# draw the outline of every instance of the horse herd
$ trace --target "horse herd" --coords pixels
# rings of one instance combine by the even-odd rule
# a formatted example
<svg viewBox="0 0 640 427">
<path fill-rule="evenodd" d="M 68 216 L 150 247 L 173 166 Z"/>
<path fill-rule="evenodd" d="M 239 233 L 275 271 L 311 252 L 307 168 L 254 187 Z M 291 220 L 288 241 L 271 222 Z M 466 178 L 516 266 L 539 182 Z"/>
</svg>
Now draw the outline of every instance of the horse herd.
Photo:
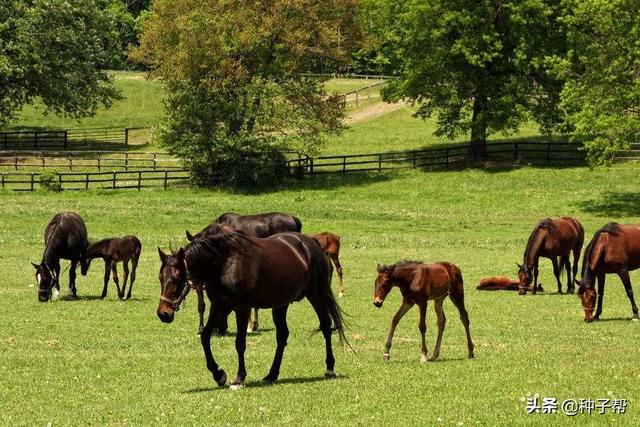
<svg viewBox="0 0 640 427">
<path fill-rule="evenodd" d="M 227 380 L 226 372 L 219 368 L 212 354 L 210 342 L 213 333 L 225 334 L 229 313 L 235 313 L 237 331 L 235 341 L 239 368 L 231 388 L 243 388 L 246 376 L 244 357 L 247 332 L 258 328 L 257 309 L 271 308 L 276 331 L 276 352 L 270 369 L 263 381 L 270 384 L 277 380 L 288 337 L 287 312 L 290 303 L 307 298 L 316 313 L 325 342 L 326 378 L 335 378 L 331 335 L 336 330 L 341 341 L 347 343 L 341 310 L 330 289 L 334 264 L 340 281 L 339 296 L 343 295 L 342 269 L 339 259 L 340 237 L 329 232 L 312 235 L 301 234 L 302 224 L 298 218 L 280 212 L 245 216 L 229 213 L 224 214 L 195 235 L 185 232 L 189 244 L 167 254 L 158 248 L 161 265 L 159 275 L 161 289 L 157 315 L 162 322 L 170 323 L 191 289 L 197 291 L 200 320 L 199 332 L 207 367 L 218 385 L 223 386 Z M 624 225 L 609 223 L 597 231 L 584 252 L 581 281 L 577 280 L 578 263 L 584 240 L 584 228 L 575 218 L 544 219 L 535 227 L 528 240 L 522 265 L 518 264 L 518 281 L 502 277 L 483 279 L 478 289 L 518 289 L 520 294 L 542 291 L 538 278 L 539 257 L 551 258 L 559 293 L 563 293 L 560 277 L 563 268 L 567 273 L 567 293 L 574 293 L 576 283 L 587 321 L 597 320 L 602 312 L 605 275 L 613 272 L 620 276 L 632 306 L 634 317 L 638 317 L 628 272 L 640 268 L 640 225 Z M 106 239 L 89 244 L 85 223 L 78 214 L 63 211 L 55 216 L 45 229 L 45 248 L 41 263 L 35 265 L 39 301 L 46 302 L 59 292 L 60 258 L 70 260 L 69 298 L 77 298 L 75 282 L 77 264 L 81 265 L 81 273 L 86 276 L 92 259 L 101 258 L 105 261 L 104 283 L 101 298 L 105 298 L 111 273 L 120 299 L 124 299 L 128 277 L 130 281 L 126 298 L 130 299 L 142 246 L 135 236 Z M 465 307 L 462 274 L 457 266 L 446 261 L 428 264 L 417 261 L 401 261 L 392 265 L 378 265 L 373 302 L 379 308 L 393 287 L 398 287 L 402 295 L 402 304 L 393 318 L 382 357 L 388 361 L 395 327 L 412 306 L 417 305 L 420 311 L 421 361 L 427 361 L 426 332 L 426 310 L 428 301 L 433 301 L 437 316 L 438 334 L 430 361 L 438 359 L 445 323 L 443 303 L 447 295 L 458 309 L 466 334 L 469 358 L 474 358 L 474 348 L 469 329 L 469 317 Z M 123 262 L 124 280 L 121 290 L 116 265 Z M 211 303 L 208 319 L 204 323 L 205 293 Z"/>
</svg>

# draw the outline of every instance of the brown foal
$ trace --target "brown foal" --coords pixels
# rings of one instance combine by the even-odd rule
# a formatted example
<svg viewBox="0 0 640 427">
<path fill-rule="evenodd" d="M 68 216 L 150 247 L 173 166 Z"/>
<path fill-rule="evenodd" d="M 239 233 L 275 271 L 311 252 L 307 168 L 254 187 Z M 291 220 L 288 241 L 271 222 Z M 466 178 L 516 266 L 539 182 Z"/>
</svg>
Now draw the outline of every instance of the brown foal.
<svg viewBox="0 0 640 427">
<path fill-rule="evenodd" d="M 519 290 L 520 283 L 519 280 L 512 279 L 508 277 L 504 276 L 495 276 L 482 279 L 479 284 L 476 288 L 478 290 L 491 291 L 500 290 L 515 291 Z M 538 290 L 543 291 L 541 283 L 538 286 Z M 528 290 L 532 290 L 532 286 L 528 286 Z"/>
<path fill-rule="evenodd" d="M 393 336 L 397 325 L 401 319 L 416 303 L 420 310 L 419 328 L 422 340 L 421 353 L 421 362 L 427 362 L 426 329 L 426 317 L 427 301 L 434 301 L 435 309 L 438 319 L 438 333 L 434 352 L 429 360 L 434 361 L 439 357 L 442 338 L 446 320 L 443 308 L 444 299 L 448 296 L 458 309 L 466 334 L 469 358 L 474 358 L 474 345 L 470 336 L 469 319 L 464 303 L 463 279 L 460 269 L 452 263 L 440 262 L 429 264 L 413 261 L 402 261 L 390 266 L 378 266 L 378 273 L 375 283 L 374 303 L 375 307 L 381 307 L 392 287 L 397 286 L 402 294 L 403 301 L 399 309 L 393 318 L 385 346 L 383 358 L 389 360 Z"/>
<path fill-rule="evenodd" d="M 110 278 L 110 274 L 113 273 L 113 280 L 116 286 L 119 299 L 124 299 L 127 283 L 129 276 L 129 268 L 128 264 L 131 259 L 132 267 L 129 288 L 126 299 L 130 299 L 132 290 L 136 276 L 136 271 L 142 247 L 140 240 L 136 236 L 128 235 L 121 238 L 112 238 L 104 239 L 89 245 L 86 256 L 87 259 L 86 266 L 82 266 L 82 274 L 86 275 L 92 259 L 97 258 L 102 258 L 105 262 L 104 285 L 100 299 L 104 299 L 107 294 L 107 286 Z M 124 280 L 122 289 L 120 288 L 116 265 L 119 261 L 123 263 L 124 276 Z"/>
<path fill-rule="evenodd" d="M 340 236 L 330 232 L 322 232 L 316 234 L 308 235 L 313 239 L 318 242 L 322 251 L 329 257 L 335 266 L 339 281 L 339 297 L 344 297 L 343 272 L 339 259 L 340 243 Z"/>
</svg>

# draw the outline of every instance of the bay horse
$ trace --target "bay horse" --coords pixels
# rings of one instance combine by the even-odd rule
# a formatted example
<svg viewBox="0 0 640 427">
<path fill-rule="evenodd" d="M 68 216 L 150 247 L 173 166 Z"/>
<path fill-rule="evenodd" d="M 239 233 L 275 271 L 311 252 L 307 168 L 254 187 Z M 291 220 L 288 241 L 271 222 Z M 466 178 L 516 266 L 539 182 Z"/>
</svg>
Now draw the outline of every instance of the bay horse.
<svg viewBox="0 0 640 427">
<path fill-rule="evenodd" d="M 410 308 L 417 304 L 420 311 L 419 330 L 422 338 L 421 355 L 421 362 L 427 362 L 426 329 L 426 311 L 428 301 L 433 301 L 438 319 L 438 333 L 434 352 L 429 360 L 434 361 L 438 359 L 446 320 L 443 308 L 444 299 L 448 296 L 459 311 L 461 321 L 465 329 L 468 348 L 468 358 L 474 358 L 474 346 L 470 334 L 470 322 L 464 303 L 463 279 L 460 269 L 452 263 L 446 262 L 438 262 L 430 264 L 424 264 L 418 261 L 402 261 L 389 266 L 378 265 L 375 283 L 374 304 L 378 308 L 382 307 L 384 300 L 394 286 L 399 288 L 403 298 L 402 304 L 393 318 L 388 336 L 385 345 L 383 356 L 384 360 L 389 360 L 393 336 L 397 325 Z"/>
<path fill-rule="evenodd" d="M 219 226 L 227 226 L 236 230 L 241 231 L 250 236 L 261 238 L 265 238 L 278 233 L 287 232 L 301 232 L 302 224 L 300 220 L 296 217 L 288 214 L 277 212 L 271 212 L 251 215 L 241 215 L 234 213 L 225 213 L 221 215 L 208 226 L 193 236 L 186 230 L 186 237 L 190 242 L 195 238 L 204 237 L 215 233 Z M 204 321 L 205 301 L 202 287 L 195 284 L 194 288 L 197 293 L 198 298 L 199 324 L 199 332 L 200 334 L 204 326 Z M 251 318 L 248 325 L 248 331 L 252 332 L 257 330 L 259 326 L 258 310 L 254 308 L 251 313 Z M 217 327 L 218 331 L 221 335 L 225 334 L 227 329 L 227 319 L 223 318 Z"/>
<path fill-rule="evenodd" d="M 128 264 L 131 260 L 132 267 L 129 288 L 126 299 L 130 299 L 133 286 L 135 281 L 138 262 L 141 253 L 142 245 L 139 239 L 136 236 L 128 235 L 121 238 L 109 238 L 98 241 L 89 245 L 86 256 L 87 262 L 81 269 L 82 274 L 86 276 L 92 260 L 96 258 L 102 258 L 105 264 L 104 283 L 102 293 L 100 297 L 102 299 L 106 298 L 108 285 L 111 271 L 113 274 L 113 280 L 116 286 L 119 299 L 124 299 L 127 283 L 129 276 L 129 268 Z M 120 289 L 116 263 L 123 262 L 124 280 L 122 289 Z"/>
<path fill-rule="evenodd" d="M 339 290 L 338 297 L 344 297 L 343 272 L 339 258 L 340 244 L 340 236 L 330 232 L 323 232 L 309 235 L 312 239 L 316 240 L 325 254 L 327 254 L 335 266 L 339 281 Z"/>
<path fill-rule="evenodd" d="M 244 356 L 246 346 L 247 326 L 252 307 L 272 308 L 277 344 L 274 360 L 264 382 L 270 384 L 278 379 L 283 355 L 289 333 L 286 318 L 288 308 L 291 303 L 307 298 L 316 312 L 325 341 L 326 359 L 325 378 L 334 378 L 335 359 L 333 353 L 331 339 L 333 329 L 337 331 L 342 341 L 346 342 L 341 311 L 331 291 L 329 265 L 316 242 L 303 234 L 290 232 L 277 234 L 268 238 L 254 238 L 236 230 L 220 230 L 208 236 L 195 239 L 184 248 L 180 248 L 176 254 L 166 255 L 158 248 L 161 264 L 159 278 L 161 285 L 161 294 L 157 314 L 162 322 L 169 323 L 173 321 L 175 313 L 188 292 L 190 282 L 199 282 L 204 284 L 207 295 L 212 304 L 209 317 L 201 334 L 201 339 L 207 366 L 219 387 L 226 383 L 226 373 L 218 367 L 211 350 L 210 339 L 219 313 L 234 311 L 236 315 L 237 332 L 235 342 L 238 359 L 238 369 L 236 378 L 231 385 L 234 389 L 240 388 L 245 384 L 246 372 Z"/>
<path fill-rule="evenodd" d="M 60 258 L 70 260 L 69 281 L 69 297 L 77 300 L 76 279 L 76 267 L 79 262 L 83 267 L 86 262 L 85 256 L 88 243 L 86 226 L 83 219 L 77 214 L 73 212 L 62 212 L 55 215 L 45 229 L 44 238 L 45 248 L 40 264 L 31 263 L 35 269 L 35 276 L 39 287 L 38 292 L 38 298 L 40 302 L 50 301 L 54 288 L 59 295 Z"/>
<path fill-rule="evenodd" d="M 582 269 L 582 277 L 580 282 L 576 281 L 579 287 L 578 295 L 582 302 L 586 322 L 598 321 L 602 311 L 605 281 L 606 274 L 616 273 L 620 278 L 630 301 L 634 318 L 638 320 L 638 308 L 635 302 L 629 272 L 640 268 L 640 224 L 624 225 L 614 223 L 609 223 L 597 231 L 585 250 Z M 597 298 L 597 309 L 595 315 L 593 314 Z M 597 279 L 598 288 L 596 293 L 595 284 Z"/>
<path fill-rule="evenodd" d="M 479 285 L 475 288 L 478 290 L 492 291 L 499 290 L 515 291 L 519 290 L 520 285 L 520 281 L 504 276 L 496 276 L 492 277 L 481 279 Z M 541 285 L 539 285 L 540 290 Z"/>
<path fill-rule="evenodd" d="M 574 280 L 577 273 L 580 254 L 584 240 L 584 228 L 577 219 L 570 217 L 563 217 L 556 219 L 547 218 L 539 222 L 530 235 L 524 254 L 522 266 L 518 263 L 519 291 L 520 296 L 526 294 L 529 286 L 533 282 L 532 294 L 536 294 L 539 289 L 538 284 L 538 263 L 540 257 L 548 258 L 552 261 L 554 274 L 557 281 L 558 293 L 562 295 L 562 286 L 560 280 L 560 275 L 563 268 L 567 271 L 567 293 L 574 293 L 574 283 L 571 277 L 572 271 Z M 570 256 L 573 252 L 573 267 L 571 269 Z M 558 263 L 558 256 L 561 261 Z"/>
</svg>

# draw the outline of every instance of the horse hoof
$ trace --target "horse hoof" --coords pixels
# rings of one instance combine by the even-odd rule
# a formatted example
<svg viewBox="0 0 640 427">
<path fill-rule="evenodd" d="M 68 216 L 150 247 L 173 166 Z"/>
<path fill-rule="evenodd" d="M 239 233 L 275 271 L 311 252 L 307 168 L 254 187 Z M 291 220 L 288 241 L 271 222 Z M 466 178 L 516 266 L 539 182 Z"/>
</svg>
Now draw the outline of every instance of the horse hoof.
<svg viewBox="0 0 640 427">
<path fill-rule="evenodd" d="M 220 370 L 219 372 L 220 376 L 217 380 L 215 374 L 214 375 L 214 379 L 219 387 L 223 387 L 225 384 L 227 380 L 227 376 L 225 371 L 224 370 Z"/>
<path fill-rule="evenodd" d="M 433 356 L 427 360 L 430 362 L 434 362 L 437 361 L 438 357 L 439 356 Z"/>
<path fill-rule="evenodd" d="M 275 383 L 275 379 L 269 378 L 270 377 L 265 377 L 262 381 L 263 385 L 268 386 L 270 386 L 274 384 Z"/>
<path fill-rule="evenodd" d="M 390 354 L 386 353 L 384 354 L 383 355 L 383 361 L 384 361 L 388 362 L 390 358 Z"/>
<path fill-rule="evenodd" d="M 470 354 L 469 354 L 468 358 L 470 359 L 474 359 L 475 357 L 473 353 L 472 353 Z"/>
<path fill-rule="evenodd" d="M 241 382 L 237 380 L 231 384 L 229 388 L 232 390 L 240 390 L 245 387 L 243 386 L 245 385 L 243 381 Z"/>
<path fill-rule="evenodd" d="M 337 376 L 333 370 L 326 370 L 325 374 L 325 378 L 328 380 L 334 379 L 338 377 Z"/>
<path fill-rule="evenodd" d="M 630 320 L 634 321 L 638 321 L 640 320 L 637 315 L 635 316 Z"/>
<path fill-rule="evenodd" d="M 428 361 L 426 360 L 431 360 L 427 358 L 427 355 L 425 354 L 421 354 L 420 361 L 421 363 L 425 363 Z"/>
</svg>

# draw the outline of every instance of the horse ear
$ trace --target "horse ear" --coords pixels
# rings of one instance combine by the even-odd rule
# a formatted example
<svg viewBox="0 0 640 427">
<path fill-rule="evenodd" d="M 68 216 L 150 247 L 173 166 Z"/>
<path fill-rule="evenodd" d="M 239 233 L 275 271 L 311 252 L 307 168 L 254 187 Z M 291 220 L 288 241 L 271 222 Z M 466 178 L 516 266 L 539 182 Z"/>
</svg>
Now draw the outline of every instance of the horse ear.
<svg viewBox="0 0 640 427">
<path fill-rule="evenodd" d="M 158 251 L 160 259 L 163 264 L 166 262 L 167 256 L 158 246 Z"/>
<path fill-rule="evenodd" d="M 180 262 L 183 262 L 185 259 L 185 252 L 183 248 L 181 246 L 177 253 L 177 257 Z"/>
<path fill-rule="evenodd" d="M 194 236 L 187 230 L 185 230 L 187 240 L 191 242 L 194 240 Z"/>
<path fill-rule="evenodd" d="M 383 271 L 383 266 L 379 264 L 377 264 L 377 272 L 380 273 Z"/>
<path fill-rule="evenodd" d="M 36 270 L 38 270 L 39 267 L 40 266 L 32 262 L 31 263 Z"/>
</svg>

